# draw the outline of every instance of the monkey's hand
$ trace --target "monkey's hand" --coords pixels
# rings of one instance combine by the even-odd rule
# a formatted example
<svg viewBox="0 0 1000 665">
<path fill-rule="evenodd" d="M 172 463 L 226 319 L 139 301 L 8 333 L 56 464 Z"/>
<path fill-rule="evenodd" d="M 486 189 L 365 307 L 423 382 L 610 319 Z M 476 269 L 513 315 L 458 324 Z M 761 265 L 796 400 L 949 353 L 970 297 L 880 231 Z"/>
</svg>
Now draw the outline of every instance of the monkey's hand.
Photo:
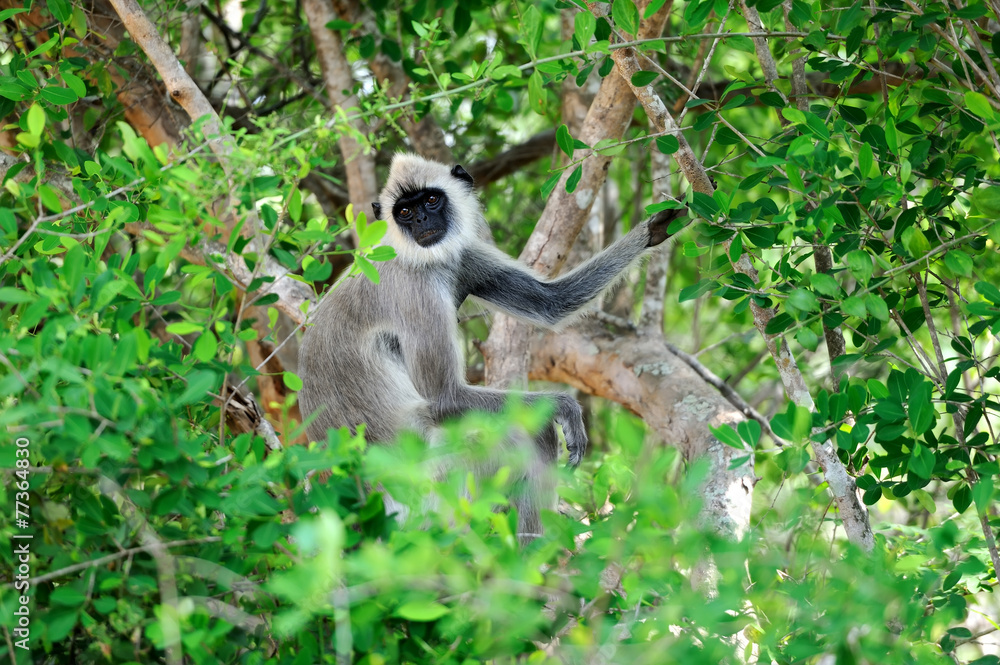
<svg viewBox="0 0 1000 665">
<path fill-rule="evenodd" d="M 557 408 L 554 419 L 562 428 L 566 441 L 567 448 L 569 453 L 568 466 L 573 468 L 579 465 L 586 450 L 588 440 L 582 417 L 582 409 L 579 403 L 569 395 L 563 394 L 557 394 Z"/>
<path fill-rule="evenodd" d="M 679 209 L 670 209 L 661 211 L 655 214 L 646 224 L 649 233 L 649 237 L 647 247 L 653 247 L 658 245 L 668 239 L 672 235 L 668 232 L 668 228 L 672 222 L 688 212 L 686 209 L 681 208 Z"/>
</svg>

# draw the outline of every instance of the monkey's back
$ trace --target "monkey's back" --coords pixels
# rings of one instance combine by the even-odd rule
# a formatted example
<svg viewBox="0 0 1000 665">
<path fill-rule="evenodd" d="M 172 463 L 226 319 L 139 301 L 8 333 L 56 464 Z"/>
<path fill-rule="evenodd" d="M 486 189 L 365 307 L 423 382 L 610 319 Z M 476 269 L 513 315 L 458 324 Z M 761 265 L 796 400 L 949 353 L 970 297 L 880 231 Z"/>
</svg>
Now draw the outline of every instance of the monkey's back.
<svg viewBox="0 0 1000 665">
<path fill-rule="evenodd" d="M 397 259 L 378 266 L 381 279 L 377 285 L 363 277 L 349 278 L 324 297 L 302 339 L 299 364 L 303 387 L 299 397 L 303 416 L 319 411 L 308 430 L 310 438 L 323 441 L 329 428 L 367 424 L 366 437 L 371 441 L 391 441 L 402 428 L 426 432 L 432 425 L 430 406 L 437 394 L 446 389 L 461 367 L 461 352 L 456 341 L 456 309 L 449 284 L 442 281 L 440 272 L 413 271 Z M 420 377 L 418 386 L 412 377 Z"/>
</svg>

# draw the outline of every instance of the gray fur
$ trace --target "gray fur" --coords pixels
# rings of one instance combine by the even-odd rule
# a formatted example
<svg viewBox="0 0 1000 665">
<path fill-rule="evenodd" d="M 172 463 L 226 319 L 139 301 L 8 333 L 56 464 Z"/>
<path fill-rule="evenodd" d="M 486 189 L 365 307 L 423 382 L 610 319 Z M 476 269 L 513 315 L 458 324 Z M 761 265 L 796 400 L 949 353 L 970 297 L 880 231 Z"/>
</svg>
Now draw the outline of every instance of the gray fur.
<svg viewBox="0 0 1000 665">
<path fill-rule="evenodd" d="M 473 410 L 498 413 L 507 401 L 508 393 L 465 383 L 465 363 L 457 322 L 457 309 L 469 294 L 519 318 L 545 326 L 556 326 L 579 312 L 617 280 L 639 258 L 649 243 L 650 232 L 645 223 L 603 252 L 561 278 L 544 280 L 482 239 L 479 231 L 485 223 L 471 184 L 452 174 L 448 167 L 410 155 L 396 155 L 379 202 L 389 218 L 398 194 L 432 188 L 445 192 L 449 224 L 447 237 L 432 247 L 422 248 L 391 219 L 385 243 L 394 246 L 398 258 L 378 265 L 381 282 L 377 285 L 364 278 L 347 279 L 325 297 L 312 317 L 299 350 L 303 385 L 300 397 L 303 413 L 320 412 L 309 428 L 310 438 L 323 441 L 328 428 L 365 424 L 369 442 L 390 443 L 402 429 L 412 429 L 431 439 L 443 420 Z M 519 510 L 519 533 L 540 534 L 539 510 L 556 506 L 552 468 L 559 455 L 558 439 L 552 422 L 532 441 L 508 441 L 504 447 L 526 453 L 512 470 L 516 485 L 510 500 Z M 566 394 L 524 393 L 528 401 L 544 398 L 555 400 L 554 422 L 563 427 L 572 466 L 578 464 L 588 443 L 578 402 Z M 500 451 L 494 459 L 474 470 L 487 476 L 511 461 Z"/>
</svg>

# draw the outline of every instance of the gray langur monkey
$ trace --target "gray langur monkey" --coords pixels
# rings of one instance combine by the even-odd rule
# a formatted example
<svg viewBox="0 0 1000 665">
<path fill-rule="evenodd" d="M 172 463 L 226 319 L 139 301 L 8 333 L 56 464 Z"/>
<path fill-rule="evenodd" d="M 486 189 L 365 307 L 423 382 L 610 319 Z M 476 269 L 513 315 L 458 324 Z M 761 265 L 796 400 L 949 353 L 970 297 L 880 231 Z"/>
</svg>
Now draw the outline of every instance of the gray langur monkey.
<svg viewBox="0 0 1000 665">
<path fill-rule="evenodd" d="M 460 166 L 450 167 L 406 153 L 394 157 L 388 179 L 373 209 L 377 219 L 387 218 L 388 230 L 383 243 L 393 247 L 397 258 L 379 265 L 380 284 L 361 278 L 345 280 L 322 300 L 301 342 L 299 364 L 303 387 L 299 395 L 304 414 L 319 413 L 309 427 L 309 437 L 323 441 L 329 428 L 366 426 L 366 439 L 376 443 L 391 443 L 402 429 L 414 430 L 428 439 L 444 420 L 473 410 L 500 413 L 509 397 L 505 391 L 466 384 L 465 358 L 459 334 L 457 310 L 468 296 L 474 296 L 510 315 L 548 328 L 565 322 L 608 289 L 647 249 L 668 239 L 667 226 L 684 211 L 668 209 L 642 224 L 602 252 L 566 274 L 550 280 L 542 278 L 486 241 L 489 233 L 470 175 Z M 532 441 L 505 443 L 526 454 L 524 466 L 511 469 L 517 487 L 509 498 L 518 511 L 520 535 L 527 536 L 541 533 L 539 509 L 555 509 L 553 466 L 560 452 L 554 422 L 562 427 L 572 467 L 580 463 L 588 442 L 578 402 L 567 394 L 525 392 L 524 400 L 553 399 L 555 416 Z M 495 473 L 504 462 L 499 453 L 496 462 L 474 469 L 480 475 Z"/>
</svg>

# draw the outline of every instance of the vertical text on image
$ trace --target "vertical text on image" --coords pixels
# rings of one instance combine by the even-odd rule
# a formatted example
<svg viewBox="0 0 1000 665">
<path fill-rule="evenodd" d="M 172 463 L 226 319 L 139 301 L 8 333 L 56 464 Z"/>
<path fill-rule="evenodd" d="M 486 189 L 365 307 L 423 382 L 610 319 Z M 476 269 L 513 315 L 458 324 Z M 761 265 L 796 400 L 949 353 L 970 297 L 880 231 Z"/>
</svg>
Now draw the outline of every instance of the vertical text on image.
<svg viewBox="0 0 1000 665">
<path fill-rule="evenodd" d="M 14 571 L 14 587 L 19 593 L 14 613 L 16 620 L 13 630 L 15 640 L 14 645 L 27 651 L 30 634 L 30 597 L 27 593 L 30 586 L 31 573 L 30 560 L 30 545 L 33 534 L 25 532 L 29 526 L 30 511 L 29 500 L 29 452 L 30 440 L 24 437 L 16 438 L 15 463 L 15 510 L 14 521 L 17 532 L 12 535 Z"/>
</svg>

